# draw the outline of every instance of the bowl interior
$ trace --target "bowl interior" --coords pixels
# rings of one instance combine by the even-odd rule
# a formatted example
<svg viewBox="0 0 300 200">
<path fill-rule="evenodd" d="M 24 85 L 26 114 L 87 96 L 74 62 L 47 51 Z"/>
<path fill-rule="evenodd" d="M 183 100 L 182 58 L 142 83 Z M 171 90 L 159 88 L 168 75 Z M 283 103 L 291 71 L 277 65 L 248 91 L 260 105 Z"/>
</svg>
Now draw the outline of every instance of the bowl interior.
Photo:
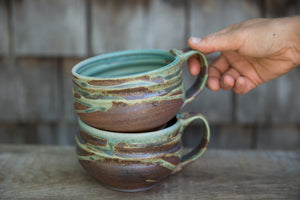
<svg viewBox="0 0 300 200">
<path fill-rule="evenodd" d="M 80 75 L 83 76 L 95 78 L 116 78 L 141 74 L 161 68 L 168 65 L 174 61 L 176 57 L 169 52 L 154 50 L 138 50 L 133 51 L 128 51 L 106 54 L 90 58 L 80 63 L 76 68 L 75 72 Z"/>
</svg>

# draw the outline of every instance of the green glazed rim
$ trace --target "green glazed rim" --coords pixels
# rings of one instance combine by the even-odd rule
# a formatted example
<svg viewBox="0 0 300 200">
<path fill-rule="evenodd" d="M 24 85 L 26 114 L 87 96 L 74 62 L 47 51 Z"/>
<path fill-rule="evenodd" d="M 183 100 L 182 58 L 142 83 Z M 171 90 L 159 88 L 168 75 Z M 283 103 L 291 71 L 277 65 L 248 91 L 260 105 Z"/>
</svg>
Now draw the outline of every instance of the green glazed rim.
<svg viewBox="0 0 300 200">
<path fill-rule="evenodd" d="M 135 77 L 157 73 L 175 65 L 175 64 L 180 62 L 181 60 L 180 56 L 176 55 L 173 51 L 168 51 L 156 49 L 140 49 L 136 50 L 130 50 L 114 52 L 100 55 L 88 58 L 82 61 L 75 65 L 72 69 L 72 73 L 74 76 L 87 81 L 92 80 L 107 80 L 122 79 L 133 78 Z M 157 55 L 164 56 L 167 58 L 170 58 L 175 59 L 168 64 L 162 67 L 144 72 L 138 73 L 131 75 L 126 75 L 115 77 L 97 77 L 84 75 L 80 74 L 80 70 L 85 68 L 98 62 L 103 60 L 103 61 L 116 58 L 129 56 L 133 57 L 134 55 L 138 56 L 139 55 L 144 55 L 142 54 L 157 56 Z"/>
<path fill-rule="evenodd" d="M 123 142 L 127 143 L 138 144 L 142 143 L 144 144 L 155 143 L 159 143 L 168 141 L 171 136 L 173 135 L 176 130 L 180 130 L 180 127 L 182 123 L 180 119 L 177 118 L 177 120 L 175 123 L 168 127 L 160 130 L 153 131 L 140 133 L 124 133 L 112 132 L 98 129 L 88 125 L 85 123 L 78 117 L 79 130 L 83 131 L 96 138 L 103 139 L 108 139 L 110 143 L 118 144 L 119 143 Z"/>
</svg>

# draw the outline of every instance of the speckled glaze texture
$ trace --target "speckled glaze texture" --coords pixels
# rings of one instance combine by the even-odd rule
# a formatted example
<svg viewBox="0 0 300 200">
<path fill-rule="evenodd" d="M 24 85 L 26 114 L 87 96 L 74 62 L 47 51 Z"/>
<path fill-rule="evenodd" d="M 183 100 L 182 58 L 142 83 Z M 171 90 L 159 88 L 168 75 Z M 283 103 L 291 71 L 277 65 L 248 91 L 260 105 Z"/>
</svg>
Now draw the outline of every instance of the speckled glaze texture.
<svg viewBox="0 0 300 200">
<path fill-rule="evenodd" d="M 79 63 L 72 69 L 74 88 L 73 86 L 74 106 L 77 113 L 82 120 L 89 125 L 104 130 L 123 132 L 142 132 L 148 130 L 154 130 L 159 128 L 173 118 L 186 104 L 191 102 L 200 92 L 204 87 L 207 77 L 207 62 L 205 56 L 201 53 L 197 51 L 191 51 L 184 53 L 178 50 L 165 51 L 161 50 L 133 50 L 110 53 L 90 58 Z M 191 55 L 198 55 L 201 66 L 201 71 L 193 86 L 186 91 L 181 77 L 182 73 L 182 65 Z"/>
<path fill-rule="evenodd" d="M 168 123 L 167 127 L 160 130 L 136 134 L 132 134 L 112 132 L 105 131 L 94 128 L 86 124 L 78 118 L 80 133 L 76 136 L 77 148 L 77 154 L 80 164 L 94 177 L 108 187 L 112 189 L 131 192 L 149 189 L 165 178 L 172 174 L 179 172 L 185 166 L 191 163 L 200 157 L 205 151 L 209 141 L 210 135 L 210 131 L 208 123 L 203 115 L 199 114 L 179 114 Z M 193 121 L 201 119 L 205 126 L 202 138 L 198 146 L 192 151 L 182 157 L 183 148 L 181 138 L 186 126 Z"/>
</svg>

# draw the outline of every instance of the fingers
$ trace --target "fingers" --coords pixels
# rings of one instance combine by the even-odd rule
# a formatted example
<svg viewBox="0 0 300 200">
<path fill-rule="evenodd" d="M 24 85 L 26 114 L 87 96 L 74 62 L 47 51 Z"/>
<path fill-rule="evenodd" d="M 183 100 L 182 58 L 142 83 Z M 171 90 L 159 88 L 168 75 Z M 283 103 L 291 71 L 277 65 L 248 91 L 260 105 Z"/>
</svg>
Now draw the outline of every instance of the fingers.
<svg viewBox="0 0 300 200">
<path fill-rule="evenodd" d="M 230 64 L 226 58 L 223 54 L 221 54 L 218 59 L 213 62 L 209 67 L 208 72 L 208 77 L 207 84 L 206 84 L 209 89 L 213 91 L 217 91 L 221 88 L 224 90 L 230 90 L 232 89 L 235 93 L 240 94 L 245 94 L 257 86 L 250 80 L 239 73 L 236 68 L 231 67 Z"/>
<path fill-rule="evenodd" d="M 227 90 L 232 89 L 234 87 L 235 83 L 235 82 L 240 75 L 240 73 L 234 68 L 229 68 L 222 76 L 221 81 L 222 89 Z"/>
<path fill-rule="evenodd" d="M 207 84 L 206 84 L 209 89 L 213 91 L 218 91 L 220 88 L 220 82 L 221 72 L 215 67 L 209 67 L 208 73 L 208 77 Z"/>
<path fill-rule="evenodd" d="M 256 87 L 258 85 L 255 85 L 252 81 L 245 77 L 241 76 L 236 79 L 235 87 L 234 85 L 233 90 L 236 94 L 245 94 L 247 93 Z"/>
<path fill-rule="evenodd" d="M 238 94 L 244 94 L 249 91 L 246 91 L 246 81 L 244 77 L 241 76 L 236 79 L 236 83 L 234 87 L 233 88 L 234 92 Z"/>
<path fill-rule="evenodd" d="M 193 37 L 189 38 L 188 43 L 191 48 L 198 50 L 204 53 L 210 53 L 219 51 L 223 51 L 238 50 L 244 42 L 244 39 L 243 34 L 237 34 L 236 31 L 230 31 L 226 32 L 226 31 L 222 33 L 217 33 L 209 35 L 201 39 Z"/>
<path fill-rule="evenodd" d="M 223 73 L 220 79 L 220 84 L 222 89 L 225 90 L 229 90 L 233 89 L 234 92 L 238 94 L 244 94 L 251 90 L 252 88 L 249 87 L 249 81 L 247 81 L 247 78 L 242 76 L 235 68 L 231 68 L 231 66 L 227 71 Z"/>
<path fill-rule="evenodd" d="M 198 75 L 200 73 L 200 69 L 201 67 L 196 55 L 193 55 L 195 56 L 191 56 L 188 60 L 188 63 L 190 74 L 194 76 Z"/>
<path fill-rule="evenodd" d="M 246 77 L 242 76 L 233 77 L 235 76 L 229 73 L 225 75 L 223 75 L 221 83 L 221 88 L 225 90 L 229 90 L 231 89 L 237 94 L 245 94 L 247 93 L 256 87 L 257 86 Z"/>
<path fill-rule="evenodd" d="M 218 59 L 217 59 L 209 66 L 208 70 L 208 74 L 207 87 L 212 90 L 214 91 L 218 91 L 220 88 L 221 87 L 223 88 L 222 82 L 221 84 L 220 81 L 223 73 L 228 69 L 229 65 L 229 64 L 224 56 L 221 54 Z"/>
<path fill-rule="evenodd" d="M 207 54 L 219 51 L 222 52 L 220 57 L 209 66 L 208 74 L 207 87 L 213 91 L 217 91 L 221 88 L 225 90 L 229 90 L 231 89 L 238 94 L 244 94 L 259 85 L 261 81 L 257 81 L 258 77 L 256 72 L 253 67 L 253 63 L 249 63 L 249 60 L 244 57 L 257 57 L 257 55 L 261 56 L 261 52 L 257 51 L 265 48 L 256 48 L 264 42 L 257 42 L 257 44 L 253 44 L 253 38 L 258 37 L 258 41 L 262 41 L 260 37 L 256 33 L 263 27 L 267 19 L 253 19 L 229 26 L 215 33 L 209 35 L 201 39 L 193 37 L 189 38 L 188 43 L 191 48 Z M 190 69 L 190 74 L 195 75 L 201 70 L 198 62 L 195 58 L 191 58 L 189 63 Z M 259 29 L 254 29 L 253 26 L 261 28 Z"/>
<path fill-rule="evenodd" d="M 189 38 L 188 43 L 191 48 L 196 49 L 203 52 L 204 53 L 210 53 L 218 51 L 222 51 L 239 50 L 241 47 L 245 42 L 247 38 L 248 32 L 246 28 L 255 24 L 261 23 L 266 21 L 268 19 L 264 19 L 258 18 L 257 19 L 253 19 L 234 24 L 231 25 L 217 32 L 211 34 L 201 39 L 199 38 L 193 37 Z"/>
</svg>

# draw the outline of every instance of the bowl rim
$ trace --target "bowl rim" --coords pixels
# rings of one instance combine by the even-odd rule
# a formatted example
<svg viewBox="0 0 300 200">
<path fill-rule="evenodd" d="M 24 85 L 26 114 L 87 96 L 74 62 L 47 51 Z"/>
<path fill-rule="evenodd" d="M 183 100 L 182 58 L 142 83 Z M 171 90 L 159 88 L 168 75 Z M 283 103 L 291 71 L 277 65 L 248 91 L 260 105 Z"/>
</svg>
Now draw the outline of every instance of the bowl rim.
<svg viewBox="0 0 300 200">
<path fill-rule="evenodd" d="M 105 139 L 109 138 L 110 143 L 119 143 L 123 142 L 128 143 L 157 143 L 161 142 L 170 141 L 170 137 L 175 133 L 179 132 L 180 133 L 176 135 L 180 135 L 181 128 L 180 130 L 180 128 L 182 124 L 180 119 L 176 116 L 176 122 L 168 127 L 158 130 L 146 132 L 136 133 L 124 133 L 108 131 L 95 128 L 89 125 L 84 122 L 78 117 L 77 121 L 78 119 L 79 130 L 91 135 L 94 137 L 101 139 Z"/>
<path fill-rule="evenodd" d="M 150 75 L 154 73 L 158 73 L 172 66 L 180 61 L 180 57 L 170 51 L 167 51 L 159 49 L 139 49 L 135 50 L 130 50 L 120 51 L 102 54 L 85 59 L 76 64 L 72 69 L 72 75 L 77 78 L 88 81 L 95 80 L 95 81 L 104 80 L 109 80 L 124 79 L 133 78 L 141 76 Z M 157 69 L 152 70 L 145 72 L 139 73 L 132 75 L 128 75 L 116 77 L 95 77 L 83 75 L 78 73 L 77 71 L 81 68 L 93 62 L 96 62 L 103 59 L 113 58 L 113 57 L 129 55 L 130 54 L 151 54 L 164 55 L 162 54 L 173 56 L 174 60 L 168 64 L 164 66 Z"/>
</svg>

